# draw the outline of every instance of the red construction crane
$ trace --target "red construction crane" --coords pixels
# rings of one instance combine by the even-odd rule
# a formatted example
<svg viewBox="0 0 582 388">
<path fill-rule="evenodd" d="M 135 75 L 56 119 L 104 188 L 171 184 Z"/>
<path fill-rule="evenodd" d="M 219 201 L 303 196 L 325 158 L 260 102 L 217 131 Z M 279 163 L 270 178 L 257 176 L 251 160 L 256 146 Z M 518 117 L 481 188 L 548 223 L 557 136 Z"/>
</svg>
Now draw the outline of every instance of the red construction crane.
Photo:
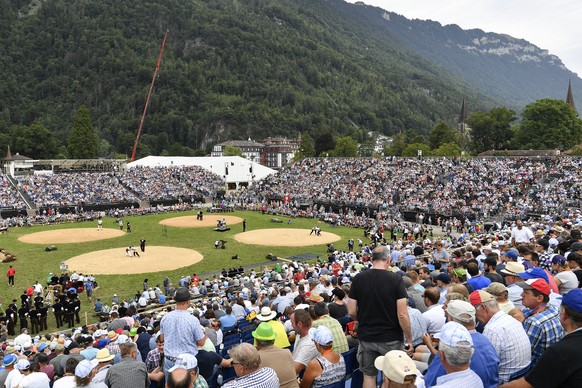
<svg viewBox="0 0 582 388">
<path fill-rule="evenodd" d="M 154 73 L 148 93 L 145 105 L 143 111 L 136 137 L 131 157 L 131 161 L 134 161 L 139 140 L 139 139 L 144 121 L 149 103 L 154 84 L 157 76 L 158 71 L 160 67 L 166 41 L 169 33 L 169 28 L 165 34 L 160 52 Z"/>
</svg>

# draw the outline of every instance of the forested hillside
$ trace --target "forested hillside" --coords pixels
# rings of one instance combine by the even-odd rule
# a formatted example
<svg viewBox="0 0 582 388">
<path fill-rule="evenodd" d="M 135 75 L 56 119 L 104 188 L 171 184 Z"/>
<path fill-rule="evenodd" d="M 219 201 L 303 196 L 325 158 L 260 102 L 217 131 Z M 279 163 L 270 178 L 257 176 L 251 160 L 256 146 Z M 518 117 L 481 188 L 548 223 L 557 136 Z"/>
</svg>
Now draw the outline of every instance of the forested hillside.
<svg viewBox="0 0 582 388">
<path fill-rule="evenodd" d="M 322 133 L 347 134 L 361 141 L 369 129 L 389 134 L 408 129 L 425 133 L 441 118 L 454 124 L 464 95 L 471 101 L 473 109 L 487 109 L 495 103 L 446 71 L 403 50 L 386 36 L 374 36 L 360 21 L 353 21 L 336 3 L 322 0 L 48 0 L 31 10 L 30 2 L 21 0 L 0 0 L 0 64 L 3 75 L 0 85 L 0 145 L 11 144 L 13 152 L 34 153 L 33 157 L 67 156 L 64 146 L 69 135 L 75 113 L 81 104 L 87 106 L 101 141 L 100 156 L 111 156 L 117 153 L 130 153 L 165 30 L 171 30 L 137 154 L 191 154 L 201 152 L 214 142 L 235 138 L 259 139 L 271 135 L 293 135 L 305 131 L 316 137 Z"/>
</svg>

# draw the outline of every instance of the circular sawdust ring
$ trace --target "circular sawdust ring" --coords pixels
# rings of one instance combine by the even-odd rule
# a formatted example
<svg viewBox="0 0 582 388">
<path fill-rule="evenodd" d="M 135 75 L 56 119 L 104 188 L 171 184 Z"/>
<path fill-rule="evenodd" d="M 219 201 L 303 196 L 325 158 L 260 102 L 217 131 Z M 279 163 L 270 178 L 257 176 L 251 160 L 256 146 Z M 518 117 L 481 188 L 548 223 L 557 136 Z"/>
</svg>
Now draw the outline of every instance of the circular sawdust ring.
<svg viewBox="0 0 582 388">
<path fill-rule="evenodd" d="M 85 273 L 106 275 L 119 274 L 135 274 L 174 270 L 180 268 L 190 266 L 199 262 L 203 259 L 203 255 L 196 251 L 190 249 L 165 246 L 147 246 L 145 252 L 142 253 L 138 248 L 139 257 L 133 256 L 126 256 L 126 247 L 95 251 L 80 255 L 72 258 L 65 261 L 70 271 L 74 271 Z"/>
<path fill-rule="evenodd" d="M 197 220 L 195 216 L 186 216 L 176 217 L 165 219 L 159 222 L 162 226 L 163 225 L 174 227 L 186 228 L 207 227 L 216 227 L 218 220 L 226 219 L 227 226 L 242 223 L 243 219 L 239 217 L 223 215 L 223 212 L 218 214 L 204 214 L 203 220 Z"/>
<path fill-rule="evenodd" d="M 314 234 L 310 235 L 311 229 L 305 229 L 275 228 L 277 229 L 261 229 L 244 232 L 235 235 L 235 239 L 241 243 L 248 244 L 270 246 L 310 246 L 331 243 L 338 241 L 342 238 L 335 234 L 327 232 L 321 232 L 321 235 L 317 236 Z"/>
<path fill-rule="evenodd" d="M 100 231 L 95 228 L 70 228 L 68 229 L 59 229 L 32 233 L 21 236 L 18 240 L 22 242 L 34 244 L 56 244 L 77 243 L 95 241 L 120 237 L 126 234 L 126 233 L 118 229 L 104 228 Z"/>
</svg>

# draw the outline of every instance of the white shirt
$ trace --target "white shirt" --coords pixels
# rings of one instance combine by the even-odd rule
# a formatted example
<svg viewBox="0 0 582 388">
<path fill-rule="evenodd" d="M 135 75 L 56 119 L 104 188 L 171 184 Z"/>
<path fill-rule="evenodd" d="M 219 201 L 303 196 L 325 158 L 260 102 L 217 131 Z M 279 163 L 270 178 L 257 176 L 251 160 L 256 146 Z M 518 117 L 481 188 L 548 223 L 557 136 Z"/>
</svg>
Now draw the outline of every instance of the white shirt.
<svg viewBox="0 0 582 388">
<path fill-rule="evenodd" d="M 428 307 L 428 310 L 421 314 L 426 320 L 428 324 L 427 331 L 430 334 L 434 334 L 440 332 L 442 327 L 445 323 L 446 320 L 444 312 L 443 306 L 439 304 Z"/>
<path fill-rule="evenodd" d="M 75 380 L 75 376 L 65 376 L 55 381 L 53 388 L 75 388 L 76 386 Z"/>
<path fill-rule="evenodd" d="M 483 334 L 487 337 L 497 352 L 500 358 L 499 369 L 499 384 L 507 383 L 512 374 L 521 370 L 530 364 L 531 360 L 531 344 L 528 336 L 520 322 L 501 311 L 493 315 L 493 316 L 485 326 Z"/>
<path fill-rule="evenodd" d="M 20 372 L 20 371 L 16 369 L 16 368 L 9 372 L 5 381 L 5 387 L 8 388 L 16 388 L 19 384 L 23 376 Z"/>
<path fill-rule="evenodd" d="M 45 373 L 41 372 L 33 372 L 28 375 L 23 377 L 19 385 L 20 388 L 50 388 L 50 381 L 48 377 Z"/>
<path fill-rule="evenodd" d="M 524 226 L 523 225 L 522 229 L 515 227 L 512 230 L 511 237 L 514 238 L 516 243 L 528 243 L 534 236 L 533 232 L 528 228 Z"/>
<path fill-rule="evenodd" d="M 507 286 L 508 295 L 508 299 L 513 303 L 516 308 L 520 308 L 521 309 L 523 308 L 522 301 L 522 297 L 521 295 L 524 289 L 520 287 L 516 284 L 512 284 Z"/>
</svg>

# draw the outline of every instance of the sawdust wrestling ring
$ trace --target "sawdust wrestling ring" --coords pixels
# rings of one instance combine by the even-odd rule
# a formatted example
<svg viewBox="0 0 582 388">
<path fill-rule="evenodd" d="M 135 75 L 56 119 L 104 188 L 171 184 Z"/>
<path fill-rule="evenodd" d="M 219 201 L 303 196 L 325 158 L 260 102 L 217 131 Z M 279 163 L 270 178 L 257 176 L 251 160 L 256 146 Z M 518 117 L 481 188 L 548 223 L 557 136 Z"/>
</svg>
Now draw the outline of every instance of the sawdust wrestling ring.
<svg viewBox="0 0 582 388">
<path fill-rule="evenodd" d="M 319 245 L 336 242 L 342 237 L 332 233 L 322 231 L 320 237 L 314 234 L 310 235 L 311 229 L 305 229 L 274 228 L 276 229 L 261 229 L 244 232 L 235 235 L 235 239 L 241 243 L 248 244 L 270 246 L 287 246 L 291 247 L 300 246 L 310 246 Z"/>
<path fill-rule="evenodd" d="M 124 236 L 126 233 L 118 229 L 104 228 L 99 232 L 96 227 L 94 228 L 82 228 L 60 229 L 32 233 L 21 236 L 18 240 L 22 242 L 34 244 L 57 244 L 76 243 L 96 241 Z"/>
<path fill-rule="evenodd" d="M 125 247 L 95 251 L 77 256 L 65 261 L 70 271 L 76 271 L 84 273 L 108 275 L 119 274 L 134 274 L 167 271 L 189 266 L 198 263 L 203 259 L 203 255 L 196 251 L 190 249 L 165 246 L 147 246 L 145 252 L 142 253 L 138 248 L 139 257 L 133 256 L 129 257 L 125 255 Z"/>
<path fill-rule="evenodd" d="M 243 219 L 239 217 L 233 216 L 223 215 L 223 213 L 215 214 L 208 214 L 204 213 L 203 220 L 197 220 L 195 216 L 186 216 L 176 217 L 165 219 L 159 222 L 162 226 L 163 225 L 174 227 L 186 228 L 207 227 L 216 227 L 218 220 L 226 219 L 227 226 L 242 223 Z"/>
</svg>

